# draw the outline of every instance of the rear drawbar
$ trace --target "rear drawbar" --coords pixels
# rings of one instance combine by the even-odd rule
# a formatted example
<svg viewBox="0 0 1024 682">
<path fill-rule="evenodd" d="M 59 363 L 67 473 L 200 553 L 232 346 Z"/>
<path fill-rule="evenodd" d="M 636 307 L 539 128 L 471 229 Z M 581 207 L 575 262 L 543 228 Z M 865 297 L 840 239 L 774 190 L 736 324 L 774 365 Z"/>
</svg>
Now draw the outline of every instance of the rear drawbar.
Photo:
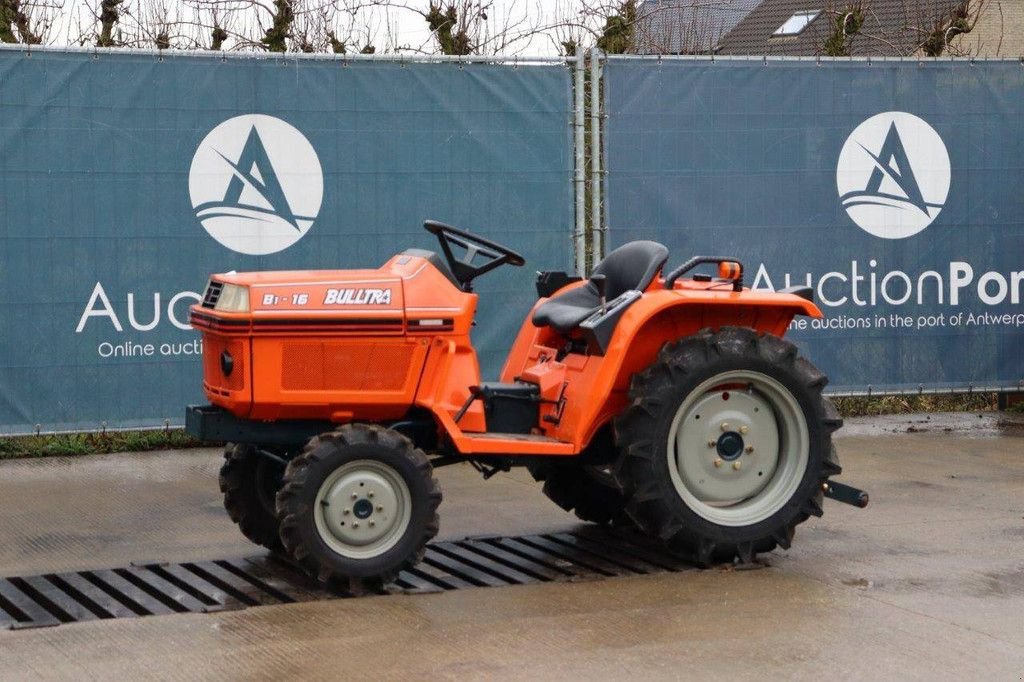
<svg viewBox="0 0 1024 682">
<path fill-rule="evenodd" d="M 867 492 L 851 486 L 836 482 L 830 481 L 822 485 L 825 497 L 860 508 L 865 508 L 869 503 L 869 495 Z"/>
</svg>

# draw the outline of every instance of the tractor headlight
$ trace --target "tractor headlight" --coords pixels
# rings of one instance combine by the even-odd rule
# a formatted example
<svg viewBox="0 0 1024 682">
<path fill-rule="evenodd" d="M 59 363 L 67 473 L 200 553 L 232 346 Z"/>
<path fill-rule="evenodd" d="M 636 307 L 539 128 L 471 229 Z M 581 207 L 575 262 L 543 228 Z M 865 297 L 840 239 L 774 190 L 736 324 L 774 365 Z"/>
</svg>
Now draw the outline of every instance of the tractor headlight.
<svg viewBox="0 0 1024 682">
<path fill-rule="evenodd" d="M 249 312 L 249 287 L 225 283 L 222 289 L 219 297 L 214 307 L 215 310 L 226 312 Z"/>
</svg>

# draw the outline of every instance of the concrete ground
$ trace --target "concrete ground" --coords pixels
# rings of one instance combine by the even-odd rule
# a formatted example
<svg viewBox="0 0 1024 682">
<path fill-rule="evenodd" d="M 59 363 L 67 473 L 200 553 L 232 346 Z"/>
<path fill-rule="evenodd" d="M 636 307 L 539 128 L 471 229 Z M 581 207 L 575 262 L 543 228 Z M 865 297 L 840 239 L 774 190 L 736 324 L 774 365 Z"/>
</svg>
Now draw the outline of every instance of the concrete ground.
<svg viewBox="0 0 1024 682">
<path fill-rule="evenodd" d="M 748 572 L 725 569 L 502 588 L 478 588 L 434 595 L 377 597 L 264 607 L 235 612 L 90 622 L 47 629 L 0 633 L 1 679 L 279 679 L 283 678 L 340 679 L 476 679 L 879 678 L 1024 680 L 1024 425 L 993 415 L 935 415 L 850 420 L 836 443 L 846 472 L 840 479 L 870 490 L 872 505 L 864 511 L 827 501 L 825 516 L 800 526 L 792 551 L 769 553 L 770 568 Z M 0 462 L 0 576 L 108 567 L 139 561 L 210 559 L 254 554 L 223 513 L 216 484 L 219 453 L 209 450 Z M 440 469 L 443 537 L 568 530 L 575 520 L 544 499 L 525 472 L 517 471 L 483 482 L 466 466 Z"/>
</svg>

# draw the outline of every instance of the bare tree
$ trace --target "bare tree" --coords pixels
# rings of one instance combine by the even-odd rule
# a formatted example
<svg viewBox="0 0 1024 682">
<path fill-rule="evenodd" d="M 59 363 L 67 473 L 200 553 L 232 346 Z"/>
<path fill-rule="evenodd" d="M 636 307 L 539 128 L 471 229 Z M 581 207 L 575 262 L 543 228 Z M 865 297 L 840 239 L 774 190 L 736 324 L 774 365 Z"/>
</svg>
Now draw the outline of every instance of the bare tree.
<svg viewBox="0 0 1024 682">
<path fill-rule="evenodd" d="M 571 57 L 576 55 L 579 50 L 583 49 L 589 30 L 583 23 L 584 19 L 580 11 L 579 3 L 574 0 L 554 0 L 551 4 L 552 12 L 549 18 L 549 25 L 540 31 L 560 54 Z M 540 14 L 542 0 L 538 0 L 537 10 Z"/>
<path fill-rule="evenodd" d="M 951 41 L 958 36 L 969 33 L 973 30 L 986 0 L 960 0 L 944 11 L 937 12 L 930 16 L 921 16 L 914 28 L 919 38 L 917 48 L 927 56 L 938 57 L 950 51 Z M 968 56 L 966 53 L 953 56 Z"/>
<path fill-rule="evenodd" d="M 501 3 L 490 0 L 371 0 L 367 4 L 378 10 L 385 9 L 419 16 L 429 30 L 429 38 L 421 44 L 397 44 L 392 33 L 394 25 L 389 19 L 388 33 L 394 51 L 429 54 L 436 53 L 451 55 L 490 54 L 514 54 L 537 35 L 544 23 L 541 13 L 528 11 L 528 0 L 507 0 Z M 539 0 L 536 8 L 542 8 Z"/>
<path fill-rule="evenodd" d="M 725 24 L 719 13 L 738 10 L 735 0 L 658 0 L 660 1 L 641 5 L 636 31 L 635 48 L 638 52 L 649 54 L 704 54 L 713 53 L 725 32 Z"/>
<path fill-rule="evenodd" d="M 290 6 L 292 14 L 290 27 L 284 37 L 290 40 L 291 46 L 295 51 L 306 53 L 322 52 L 326 50 L 328 40 L 327 33 L 334 9 L 330 4 L 310 2 L 306 0 L 285 0 Z M 281 49 L 275 51 L 287 51 L 287 45 Z"/>
<path fill-rule="evenodd" d="M 948 49 L 950 54 L 962 56 L 985 56 L 992 57 L 1009 56 L 1022 57 L 1019 41 L 1009 43 L 1017 51 L 1004 52 L 1004 40 L 1007 36 L 1007 18 L 1004 12 L 1004 4 L 1008 9 L 1013 5 L 1019 4 L 1019 0 L 987 0 L 983 7 L 978 7 L 974 23 L 970 32 L 960 34 L 950 39 Z"/>
<path fill-rule="evenodd" d="M 99 6 L 98 19 L 100 23 L 100 29 L 96 44 L 100 47 L 110 47 L 122 43 L 120 36 L 116 37 L 115 31 L 121 16 L 121 6 L 125 0 L 101 0 Z"/>
<path fill-rule="evenodd" d="M 533 28 L 533 33 L 546 37 L 563 55 L 572 56 L 581 50 L 585 51 L 598 45 L 604 49 L 613 45 L 633 45 L 635 32 L 640 19 L 636 0 L 607 1 L 603 0 L 557 0 L 553 3 L 542 3 L 552 8 L 547 22 Z M 538 0 L 538 9 L 543 4 Z"/>
<path fill-rule="evenodd" d="M 832 1 L 825 11 L 828 29 L 822 44 L 822 53 L 827 56 L 849 56 L 852 43 L 864 25 L 867 14 L 870 10 L 870 0 L 842 0 L 838 3 Z"/>
<path fill-rule="evenodd" d="M 735 0 L 659 0 L 638 3 L 634 0 L 568 0 L 560 13 L 557 26 L 553 27 L 553 34 L 564 47 L 587 49 L 596 46 L 606 53 L 683 54 L 697 54 L 713 52 L 723 34 L 722 24 L 709 9 L 728 10 L 735 7 Z"/>
<path fill-rule="evenodd" d="M 365 0 L 346 0 L 338 4 L 330 33 L 335 41 L 340 36 L 347 36 L 341 45 L 348 45 L 346 51 L 368 54 L 398 51 L 398 42 L 395 9 L 387 4 L 376 5 Z M 338 52 L 338 45 L 332 41 L 332 50 Z"/>
<path fill-rule="evenodd" d="M 713 53 L 723 36 L 721 14 L 741 0 L 39 0 L 0 0 L 0 41 L 25 43 L 54 42 L 167 49 L 211 49 L 349 53 L 406 52 L 421 54 L 520 54 L 541 45 L 566 56 L 597 46 L 608 53 Z M 977 55 L 981 40 L 965 40 L 987 4 L 1022 0 L 903 0 L 903 20 L 893 21 L 892 1 L 877 11 L 870 0 L 826 0 L 825 15 L 813 24 L 819 54 L 839 56 L 855 53 L 894 55 Z M 425 29 L 421 42 L 398 33 L 399 26 L 408 27 L 410 15 Z M 1001 33 L 988 31 L 985 39 L 1001 47 Z"/>
<path fill-rule="evenodd" d="M 828 56 L 846 56 L 854 53 L 904 57 L 918 54 L 935 57 L 944 54 L 966 56 L 971 53 L 969 45 L 955 39 L 972 31 L 987 0 L 904 0 L 894 9 L 890 4 L 874 7 L 871 0 L 832 0 L 825 10 L 828 21 L 818 25 L 819 53 Z"/>
<path fill-rule="evenodd" d="M 30 44 L 39 44 L 49 41 L 53 27 L 64 6 L 63 0 L 0 0 L 0 42 Z"/>
<path fill-rule="evenodd" d="M 0 0 L 0 40 L 21 42 L 41 40 L 25 7 L 62 7 L 68 1 L 71 9 L 59 17 L 68 43 L 167 49 L 215 49 L 350 53 L 388 51 L 453 54 L 518 54 L 539 39 L 565 33 L 564 43 L 591 46 L 602 39 L 613 52 L 630 42 L 637 0 L 603 3 L 594 0 Z M 418 16 L 428 38 L 417 45 L 399 39 L 397 16 L 402 13 Z M 551 12 L 554 4 L 561 12 Z M 553 17 L 561 13 L 565 20 Z"/>
<path fill-rule="evenodd" d="M 252 0 L 185 0 L 192 11 L 191 23 L 196 44 L 201 47 L 213 50 L 250 50 L 265 49 L 260 40 L 264 33 L 257 16 L 257 8 Z"/>
<path fill-rule="evenodd" d="M 210 7 L 206 8 L 193 6 L 194 19 L 193 24 L 200 29 L 200 33 L 209 35 L 209 49 L 216 51 L 222 50 L 226 41 L 231 37 L 235 22 L 235 12 L 233 8 Z M 197 38 L 198 45 L 204 45 L 202 38 Z"/>
<path fill-rule="evenodd" d="M 126 0 L 85 0 L 79 3 L 72 0 L 71 11 L 64 19 L 68 42 L 81 46 L 92 44 L 98 47 L 140 46 L 127 39 L 121 22 L 128 12 Z"/>
<path fill-rule="evenodd" d="M 189 10 L 173 0 L 136 0 L 134 4 L 122 6 L 119 22 L 123 45 L 134 47 L 155 47 L 161 50 L 174 48 L 195 49 L 201 46 L 195 33 L 195 28 L 181 12 Z"/>
<path fill-rule="evenodd" d="M 386 24 L 389 10 L 375 0 L 186 0 L 192 12 L 191 17 L 179 16 L 181 43 L 193 42 L 197 46 L 213 49 L 262 50 L 281 52 L 332 52 L 341 54 L 353 51 L 372 51 L 376 49 L 371 43 L 381 22 L 375 17 L 382 14 Z M 142 3 L 158 3 L 162 0 L 137 0 Z M 376 11 L 362 11 L 369 8 Z"/>
</svg>

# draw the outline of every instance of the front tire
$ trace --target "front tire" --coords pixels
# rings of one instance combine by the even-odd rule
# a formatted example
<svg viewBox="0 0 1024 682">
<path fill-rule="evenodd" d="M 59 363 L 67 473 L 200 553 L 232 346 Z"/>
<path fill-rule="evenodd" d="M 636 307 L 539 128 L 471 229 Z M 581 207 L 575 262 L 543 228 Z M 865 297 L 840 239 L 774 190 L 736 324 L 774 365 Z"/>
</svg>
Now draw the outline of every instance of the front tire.
<svg viewBox="0 0 1024 682">
<path fill-rule="evenodd" d="M 275 496 L 280 487 L 284 467 L 270 459 L 259 454 L 254 446 L 246 444 L 227 444 L 224 454 L 224 462 L 219 473 L 219 487 L 224 496 L 224 506 L 231 520 L 237 524 L 243 535 L 251 541 L 274 552 L 279 552 L 283 550 L 278 531 Z"/>
<path fill-rule="evenodd" d="M 441 500 L 441 493 L 428 458 L 400 433 L 375 425 L 351 424 L 312 439 L 301 454 L 289 463 L 277 501 L 281 540 L 289 555 L 323 583 L 346 579 L 394 580 L 400 571 L 413 565 L 421 558 L 427 542 L 437 534 L 439 526 L 437 508 Z"/>
<path fill-rule="evenodd" d="M 653 364 L 632 379 L 629 395 L 631 404 L 615 421 L 616 440 L 620 450 L 614 473 L 624 495 L 626 512 L 642 530 L 665 541 L 673 549 L 690 553 L 701 563 L 739 559 L 750 563 L 755 553 L 789 546 L 798 524 L 822 513 L 823 483 L 840 471 L 830 435 L 843 424 L 832 404 L 821 395 L 828 378 L 800 356 L 794 345 L 778 337 L 745 328 L 723 327 L 717 334 L 708 330 L 664 346 Z"/>
</svg>

